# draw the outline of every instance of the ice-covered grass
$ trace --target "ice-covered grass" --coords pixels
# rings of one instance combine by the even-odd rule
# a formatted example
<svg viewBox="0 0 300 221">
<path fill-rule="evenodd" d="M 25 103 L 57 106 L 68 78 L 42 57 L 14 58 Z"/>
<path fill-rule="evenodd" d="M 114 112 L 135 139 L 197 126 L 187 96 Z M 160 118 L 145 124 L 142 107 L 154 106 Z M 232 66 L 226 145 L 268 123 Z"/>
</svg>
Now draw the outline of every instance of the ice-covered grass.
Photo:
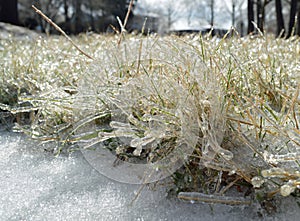
<svg viewBox="0 0 300 221">
<path fill-rule="evenodd" d="M 64 38 L 54 37 L 18 41 L 13 39 L 0 40 L 1 63 L 0 94 L 1 109 L 16 113 L 18 124 L 25 117 L 32 124 L 15 127 L 36 139 L 46 142 L 53 141 L 57 143 L 54 152 L 69 151 L 81 147 L 90 147 L 97 143 L 103 143 L 121 160 L 136 163 L 154 163 L 159 162 L 173 152 L 177 153 L 168 160 L 174 182 L 177 186 L 175 192 L 187 192 L 196 191 L 218 196 L 215 200 L 233 186 L 255 188 L 256 198 L 263 200 L 279 192 L 284 196 L 299 193 L 299 160 L 300 156 L 299 103 L 300 62 L 298 58 L 300 53 L 299 38 L 276 39 L 271 36 L 260 36 L 236 37 L 220 39 L 197 35 L 181 37 L 171 36 L 134 36 L 128 35 L 118 44 L 119 37 L 85 34 L 73 39 L 76 44 L 95 59 L 88 59 L 78 52 Z M 180 168 L 175 167 L 184 161 L 184 166 Z"/>
</svg>

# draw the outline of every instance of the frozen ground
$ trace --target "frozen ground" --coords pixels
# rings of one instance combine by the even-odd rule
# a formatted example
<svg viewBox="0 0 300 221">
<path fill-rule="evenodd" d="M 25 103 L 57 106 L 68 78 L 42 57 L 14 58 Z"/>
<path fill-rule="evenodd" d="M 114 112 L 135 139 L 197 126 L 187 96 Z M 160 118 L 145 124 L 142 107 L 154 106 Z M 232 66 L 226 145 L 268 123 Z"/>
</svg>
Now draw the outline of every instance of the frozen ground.
<svg viewBox="0 0 300 221">
<path fill-rule="evenodd" d="M 291 220 L 299 220 L 300 214 L 300 209 L 294 198 L 286 198 L 278 205 L 277 212 L 271 216 L 265 215 L 258 215 L 260 211 L 259 207 L 255 205 L 248 207 L 236 207 L 224 205 L 187 204 L 174 199 L 167 199 L 164 188 L 160 187 L 153 191 L 148 189 L 144 190 L 136 202 L 132 206 L 130 204 L 139 186 L 119 183 L 108 179 L 93 169 L 84 158 L 80 151 L 69 156 L 54 157 L 21 135 L 7 132 L 0 132 L 0 220 L 7 220 Z"/>
</svg>

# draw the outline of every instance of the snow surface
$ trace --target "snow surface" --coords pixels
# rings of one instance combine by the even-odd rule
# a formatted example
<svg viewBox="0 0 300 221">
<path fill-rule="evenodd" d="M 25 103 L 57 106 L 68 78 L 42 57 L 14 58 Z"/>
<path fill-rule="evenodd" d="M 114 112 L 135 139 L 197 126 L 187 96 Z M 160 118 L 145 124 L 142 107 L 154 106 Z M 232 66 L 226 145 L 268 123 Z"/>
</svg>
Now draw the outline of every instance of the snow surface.
<svg viewBox="0 0 300 221">
<path fill-rule="evenodd" d="M 300 210 L 294 198 L 285 198 L 278 207 L 278 212 L 270 216 L 264 214 L 259 216 L 260 209 L 256 204 L 248 207 L 221 205 L 191 204 L 185 203 L 173 198 L 166 198 L 166 187 L 156 187 L 154 191 L 146 187 L 142 192 L 139 198 L 132 204 L 131 203 L 140 186 L 119 183 L 106 178 L 91 167 L 79 151 L 67 156 L 54 157 L 51 153 L 46 152 L 43 147 L 21 135 L 10 132 L 0 132 L 0 220 L 299 220 Z"/>
</svg>

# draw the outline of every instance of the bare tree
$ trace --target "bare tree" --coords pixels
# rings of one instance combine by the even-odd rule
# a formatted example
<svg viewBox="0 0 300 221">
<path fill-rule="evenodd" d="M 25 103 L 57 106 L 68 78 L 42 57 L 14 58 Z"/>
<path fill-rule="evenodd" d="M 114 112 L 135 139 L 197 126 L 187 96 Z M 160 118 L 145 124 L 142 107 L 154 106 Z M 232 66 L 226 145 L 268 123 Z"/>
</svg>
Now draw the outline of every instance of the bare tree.
<svg viewBox="0 0 300 221">
<path fill-rule="evenodd" d="M 89 6 L 90 12 L 90 21 L 91 29 L 94 30 L 95 30 L 95 24 L 93 12 L 94 8 L 93 1 L 92 0 L 88 0 L 88 3 L 90 7 Z"/>
<path fill-rule="evenodd" d="M 298 19 L 298 26 L 297 35 L 300 36 L 300 20 L 299 22 L 300 18 L 300 7 L 298 4 L 298 17 L 297 15 Z"/>
<path fill-rule="evenodd" d="M 178 11 L 176 7 L 175 6 L 173 1 L 172 1 L 169 0 L 165 2 L 166 11 L 167 23 L 167 28 L 169 31 L 172 25 L 176 20 L 178 16 L 176 15 L 178 15 Z"/>
<path fill-rule="evenodd" d="M 236 1 L 234 0 L 232 0 L 232 15 L 231 13 L 232 21 L 232 26 L 234 27 L 235 26 L 235 22 L 236 10 Z"/>
<path fill-rule="evenodd" d="M 69 4 L 70 4 L 68 0 L 63 0 L 64 10 L 65 22 L 68 23 L 70 19 L 69 16 Z"/>
<path fill-rule="evenodd" d="M 157 5 L 152 8 L 152 11 L 157 14 L 160 15 L 161 19 L 160 20 L 160 28 L 162 31 L 163 32 L 167 32 L 171 29 L 173 24 L 180 18 L 180 13 L 179 9 L 181 9 L 177 6 L 182 6 L 182 1 L 178 1 L 174 2 L 173 0 L 163 0 L 160 5 Z"/>
<path fill-rule="evenodd" d="M 232 5 L 226 5 L 227 7 L 227 9 L 226 9 L 231 16 L 231 24 L 234 28 L 235 27 L 237 20 L 238 17 L 240 17 L 240 20 L 243 12 L 242 11 L 242 7 L 245 1 L 246 0 L 231 0 L 230 3 Z"/>
<path fill-rule="evenodd" d="M 284 36 L 285 34 L 284 20 L 282 12 L 282 7 L 281 0 L 275 0 L 276 13 L 277 27 L 277 36 Z"/>
<path fill-rule="evenodd" d="M 18 1 L 16 0 L 0 0 L 0 20 L 1 22 L 5 22 L 13 24 L 19 24 L 18 15 L 18 7 L 17 9 Z"/>
<path fill-rule="evenodd" d="M 254 18 L 254 1 L 252 0 L 247 0 L 248 6 L 248 34 L 253 33 L 254 31 L 254 24 L 253 26 Z"/>
<path fill-rule="evenodd" d="M 213 28 L 214 22 L 214 16 L 215 4 L 215 0 L 210 0 L 210 9 L 211 15 L 210 19 L 211 17 L 210 22 L 210 23 Z"/>
<path fill-rule="evenodd" d="M 297 6 L 297 4 L 298 0 L 293 0 L 291 1 L 290 14 L 289 27 L 288 31 L 287 38 L 291 37 L 292 34 L 296 27 L 295 25 L 296 19 L 297 9 L 298 11 Z"/>
<path fill-rule="evenodd" d="M 81 18 L 82 12 L 81 10 L 82 0 L 74 0 L 74 9 L 75 7 L 74 15 L 74 19 L 72 31 L 76 33 L 79 33 L 83 31 L 82 22 Z"/>
<path fill-rule="evenodd" d="M 131 0 L 113 0 L 115 1 L 107 0 L 102 0 L 99 2 L 102 2 L 102 9 L 108 13 L 116 17 L 117 16 L 122 20 L 124 20 L 125 16 L 126 16 L 130 1 Z M 135 5 L 137 0 L 134 0 L 133 2 L 133 6 Z"/>
<path fill-rule="evenodd" d="M 262 33 L 264 30 L 265 14 L 265 10 L 266 6 L 273 0 L 248 0 L 248 33 L 250 33 L 254 32 L 254 25 L 251 23 L 255 22 L 254 13 L 254 5 L 256 5 L 256 22 L 257 26 L 260 30 Z"/>
<path fill-rule="evenodd" d="M 183 17 L 186 17 L 188 26 L 193 25 L 192 22 L 199 21 L 197 22 L 201 23 L 201 20 L 209 21 L 211 20 L 211 16 L 206 16 L 206 9 L 209 8 L 210 10 L 210 6 L 206 0 L 181 0 L 180 3 L 180 12 L 177 13 L 179 14 L 183 14 Z"/>
<path fill-rule="evenodd" d="M 262 2 L 262 0 L 256 0 L 256 17 L 257 25 L 261 32 L 263 32 L 264 26 L 263 28 L 264 24 L 264 6 Z"/>
<path fill-rule="evenodd" d="M 264 30 L 265 14 L 265 9 L 267 5 L 271 2 L 273 1 L 271 0 L 256 0 L 257 8 L 257 24 L 259 29 L 263 32 Z"/>
</svg>

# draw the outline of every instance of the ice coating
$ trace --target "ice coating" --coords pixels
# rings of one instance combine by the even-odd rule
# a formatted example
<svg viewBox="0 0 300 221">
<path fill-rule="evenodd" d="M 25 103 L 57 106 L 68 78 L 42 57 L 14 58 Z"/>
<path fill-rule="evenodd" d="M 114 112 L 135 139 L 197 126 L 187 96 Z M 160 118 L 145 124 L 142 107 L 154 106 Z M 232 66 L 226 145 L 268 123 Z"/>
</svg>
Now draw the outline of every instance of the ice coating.
<svg viewBox="0 0 300 221">
<path fill-rule="evenodd" d="M 158 186 L 152 190 L 145 187 L 138 199 L 132 205 L 131 203 L 140 186 L 138 185 L 122 184 L 108 179 L 99 173 L 90 166 L 79 151 L 68 157 L 64 156 L 55 157 L 51 154 L 43 151 L 43 147 L 17 134 L 0 132 L 0 214 L 1 220 L 82 220 L 189 220 L 257 220 L 261 218 L 258 214 L 259 209 L 256 205 L 240 207 L 217 204 L 210 205 L 206 204 L 194 204 L 179 202 L 175 197 L 166 198 L 166 188 Z M 264 214 L 264 220 L 297 220 L 300 214 L 295 198 L 286 197 L 279 206 L 278 213 L 268 216 Z"/>
</svg>

